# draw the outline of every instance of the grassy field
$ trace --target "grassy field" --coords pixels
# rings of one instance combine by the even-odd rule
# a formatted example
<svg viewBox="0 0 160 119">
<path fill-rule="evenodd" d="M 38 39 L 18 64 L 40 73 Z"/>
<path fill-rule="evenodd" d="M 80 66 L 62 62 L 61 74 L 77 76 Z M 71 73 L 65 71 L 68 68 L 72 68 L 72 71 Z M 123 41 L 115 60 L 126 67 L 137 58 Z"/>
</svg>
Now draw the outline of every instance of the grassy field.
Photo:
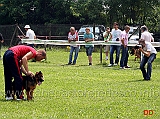
<svg viewBox="0 0 160 119">
<path fill-rule="evenodd" d="M 99 53 L 94 51 L 93 56 L 93 66 L 88 66 L 88 61 L 85 52 L 80 52 L 76 65 L 67 65 L 69 52 L 65 49 L 55 48 L 47 51 L 47 62 L 29 62 L 29 68 L 32 72 L 41 71 L 43 72 L 45 80 L 41 86 L 37 86 L 34 95 L 34 101 L 5 101 L 4 94 L 4 84 L 3 69 L 2 60 L 0 60 L 0 80 L 1 78 L 0 87 L 0 118 L 3 119 L 118 119 L 160 119 L 160 57 L 160 53 L 158 53 L 157 58 L 153 64 L 152 81 L 142 81 L 142 75 L 140 69 L 138 69 L 139 63 L 133 61 L 134 57 L 132 56 L 129 57 L 129 65 L 133 68 L 129 69 L 121 70 L 120 71 L 119 66 L 113 67 L 107 67 L 108 61 L 103 60 L 103 64 L 99 64 Z M 144 116 L 144 110 L 153 110 L 154 114 L 151 116 Z M 3 49 L 2 53 L 7 49 Z M 103 57 L 104 60 L 104 54 Z"/>
</svg>

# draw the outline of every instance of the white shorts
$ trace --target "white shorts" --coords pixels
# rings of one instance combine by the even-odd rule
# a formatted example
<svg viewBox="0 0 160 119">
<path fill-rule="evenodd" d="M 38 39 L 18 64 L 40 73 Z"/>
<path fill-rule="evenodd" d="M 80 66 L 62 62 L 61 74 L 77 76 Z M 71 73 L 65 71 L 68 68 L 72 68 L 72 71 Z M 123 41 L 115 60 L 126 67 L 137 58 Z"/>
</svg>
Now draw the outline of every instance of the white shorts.
<svg viewBox="0 0 160 119">
<path fill-rule="evenodd" d="M 104 52 L 109 52 L 110 46 L 108 45 L 107 44 L 104 48 Z"/>
</svg>

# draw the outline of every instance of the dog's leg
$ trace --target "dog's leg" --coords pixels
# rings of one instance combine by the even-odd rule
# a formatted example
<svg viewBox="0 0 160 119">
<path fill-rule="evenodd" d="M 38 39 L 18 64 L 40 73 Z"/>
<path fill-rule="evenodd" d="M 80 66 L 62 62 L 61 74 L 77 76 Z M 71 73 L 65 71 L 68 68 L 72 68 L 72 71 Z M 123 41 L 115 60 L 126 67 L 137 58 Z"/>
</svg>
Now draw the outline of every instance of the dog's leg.
<svg viewBox="0 0 160 119">
<path fill-rule="evenodd" d="M 31 100 L 30 90 L 27 90 L 26 92 L 27 96 L 27 100 Z"/>
<path fill-rule="evenodd" d="M 33 99 L 33 89 L 30 93 L 31 99 Z"/>
</svg>

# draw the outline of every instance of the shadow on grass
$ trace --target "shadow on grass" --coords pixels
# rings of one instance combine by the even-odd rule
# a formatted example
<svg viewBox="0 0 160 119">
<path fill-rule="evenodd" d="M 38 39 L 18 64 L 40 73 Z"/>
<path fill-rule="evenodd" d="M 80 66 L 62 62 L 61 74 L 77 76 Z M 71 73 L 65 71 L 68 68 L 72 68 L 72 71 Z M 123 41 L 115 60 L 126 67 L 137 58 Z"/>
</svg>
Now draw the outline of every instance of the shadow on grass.
<svg viewBox="0 0 160 119">
<path fill-rule="evenodd" d="M 59 66 L 72 66 L 76 67 L 85 66 L 90 66 L 88 65 L 71 65 L 73 64 L 69 65 L 67 64 L 63 64 Z"/>
<path fill-rule="evenodd" d="M 139 80 L 133 80 L 127 82 L 150 82 L 151 80 L 137 79 Z"/>
</svg>

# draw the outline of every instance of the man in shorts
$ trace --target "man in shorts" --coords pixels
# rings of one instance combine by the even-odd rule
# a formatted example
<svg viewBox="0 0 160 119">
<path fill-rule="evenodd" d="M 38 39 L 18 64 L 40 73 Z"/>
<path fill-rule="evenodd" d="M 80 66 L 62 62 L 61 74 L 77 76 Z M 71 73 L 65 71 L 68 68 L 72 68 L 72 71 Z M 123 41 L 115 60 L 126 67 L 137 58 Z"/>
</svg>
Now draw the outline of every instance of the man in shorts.
<svg viewBox="0 0 160 119">
<path fill-rule="evenodd" d="M 89 65 L 92 65 L 92 54 L 94 46 L 92 43 L 93 40 L 94 42 L 94 37 L 93 33 L 91 33 L 89 28 L 88 27 L 85 29 L 86 33 L 84 33 L 84 39 L 86 43 L 85 47 L 86 49 L 86 53 L 88 57 Z"/>
<path fill-rule="evenodd" d="M 112 36 L 110 32 L 110 28 L 108 27 L 107 27 L 105 32 L 103 33 L 104 41 L 107 42 L 111 40 Z M 110 46 L 108 45 L 107 44 L 104 48 L 104 50 L 106 54 L 106 60 L 108 60 L 108 54 Z"/>
</svg>

